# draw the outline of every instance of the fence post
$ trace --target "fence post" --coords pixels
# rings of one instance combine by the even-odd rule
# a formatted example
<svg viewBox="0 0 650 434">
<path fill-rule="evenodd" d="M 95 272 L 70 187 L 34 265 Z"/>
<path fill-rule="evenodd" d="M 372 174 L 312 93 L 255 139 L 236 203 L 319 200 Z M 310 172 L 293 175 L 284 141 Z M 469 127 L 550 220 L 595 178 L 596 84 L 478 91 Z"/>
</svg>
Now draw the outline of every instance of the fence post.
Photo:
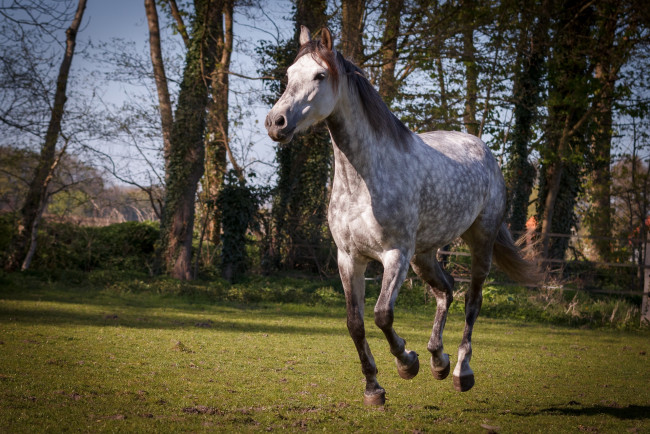
<svg viewBox="0 0 650 434">
<path fill-rule="evenodd" d="M 644 253 L 644 262 L 645 266 L 643 272 L 644 270 L 644 288 L 643 292 L 640 320 L 641 325 L 650 325 L 650 232 L 648 232 Z"/>
</svg>

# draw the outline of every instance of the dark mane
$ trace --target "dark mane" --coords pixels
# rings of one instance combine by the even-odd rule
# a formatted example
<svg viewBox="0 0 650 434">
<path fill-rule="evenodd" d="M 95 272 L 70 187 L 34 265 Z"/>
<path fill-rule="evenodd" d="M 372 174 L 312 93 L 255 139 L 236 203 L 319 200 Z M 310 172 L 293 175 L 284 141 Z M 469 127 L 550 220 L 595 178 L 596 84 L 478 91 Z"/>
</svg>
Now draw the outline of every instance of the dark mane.
<svg viewBox="0 0 650 434">
<path fill-rule="evenodd" d="M 356 92 L 358 95 L 366 116 L 373 129 L 380 135 L 389 135 L 395 144 L 395 145 L 403 150 L 407 150 L 411 132 L 390 110 L 377 91 L 368 80 L 365 75 L 364 71 L 350 61 L 346 59 L 339 53 L 337 53 L 338 62 L 343 68 L 348 80 L 348 84 L 351 92 Z"/>
<path fill-rule="evenodd" d="M 397 147 L 403 150 L 407 150 L 411 132 L 390 110 L 379 94 L 366 77 L 364 71 L 338 53 L 334 57 L 334 52 L 324 47 L 320 40 L 312 40 L 301 46 L 296 57 L 295 61 L 307 54 L 311 54 L 324 62 L 330 74 L 334 86 L 336 89 L 341 73 L 346 74 L 350 92 L 357 93 L 365 115 L 378 136 L 388 135 Z M 337 67 L 337 63 L 341 67 L 342 71 Z"/>
</svg>

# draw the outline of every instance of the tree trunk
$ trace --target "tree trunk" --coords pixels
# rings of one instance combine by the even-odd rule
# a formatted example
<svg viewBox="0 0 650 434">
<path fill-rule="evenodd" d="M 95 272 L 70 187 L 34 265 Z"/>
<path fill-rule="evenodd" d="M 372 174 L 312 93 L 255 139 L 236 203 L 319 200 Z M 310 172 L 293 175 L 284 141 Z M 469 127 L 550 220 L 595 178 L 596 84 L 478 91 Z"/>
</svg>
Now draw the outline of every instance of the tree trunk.
<svg viewBox="0 0 650 434">
<path fill-rule="evenodd" d="M 590 36 L 593 22 L 593 10 L 583 7 L 581 0 L 565 0 L 556 4 L 557 10 L 552 12 L 557 18 L 553 34 L 552 55 L 548 62 L 549 74 L 548 120 L 545 127 L 545 146 L 539 149 L 542 163 L 538 212 L 542 229 L 542 253 L 545 258 L 554 259 L 564 259 L 569 240 L 565 237 L 551 240 L 550 233 L 570 234 L 572 228 L 577 222 L 575 207 L 578 198 L 584 187 L 583 179 L 587 168 L 585 161 L 589 162 L 589 142 L 586 124 L 593 114 L 595 106 L 589 103 L 592 95 L 587 74 L 590 56 L 593 52 Z"/>
<path fill-rule="evenodd" d="M 272 250 L 274 266 L 284 268 L 299 268 L 311 271 L 318 271 L 313 253 L 323 245 L 324 239 L 327 204 L 327 184 L 330 178 L 331 158 L 331 146 L 326 128 L 322 124 L 312 127 L 309 131 L 294 138 L 291 144 L 276 147 L 276 157 L 278 164 L 278 178 L 273 207 L 274 234 Z M 292 61 L 297 51 L 301 24 L 305 25 L 315 33 L 327 24 L 326 0 L 296 0 L 295 28 L 294 40 L 289 42 L 289 46 L 280 48 L 291 54 L 282 54 L 282 59 L 288 62 Z M 277 64 L 280 70 L 288 68 L 291 64 Z M 280 95 L 284 89 L 280 87 Z"/>
<path fill-rule="evenodd" d="M 541 102 L 541 93 L 543 86 L 542 79 L 545 55 L 547 51 L 549 23 L 548 6 L 548 1 L 544 1 L 534 10 L 525 7 L 521 7 L 522 13 L 521 32 L 517 49 L 517 67 L 514 78 L 514 124 L 511 144 L 508 151 L 510 157 L 506 173 L 506 179 L 510 193 L 509 214 L 510 229 L 516 234 L 525 232 L 528 215 L 529 198 L 532 192 L 535 176 L 535 167 L 528 161 L 534 125 L 537 111 Z M 537 23 L 533 25 L 535 15 L 539 17 Z"/>
<path fill-rule="evenodd" d="M 611 196 L 611 176 L 610 169 L 611 159 L 612 113 L 613 98 L 607 83 L 602 83 L 607 80 L 606 66 L 599 63 L 596 67 L 596 79 L 601 82 L 604 86 L 602 98 L 598 103 L 598 108 L 594 117 L 595 129 L 593 138 L 594 162 L 593 184 L 591 190 L 591 194 L 593 203 L 587 220 L 590 227 L 591 235 L 595 237 L 594 244 L 602 261 L 608 262 L 611 257 L 612 251 L 611 239 L 612 221 Z"/>
<path fill-rule="evenodd" d="M 646 326 L 650 325 L 650 233 L 645 238 L 645 244 L 643 250 L 644 254 L 644 258 L 642 270 L 643 282 L 644 282 L 641 308 L 640 315 L 640 326 Z"/>
<path fill-rule="evenodd" d="M 341 8 L 342 10 L 341 33 L 341 51 L 344 56 L 350 58 L 357 63 L 363 61 L 363 50 L 364 52 L 363 42 L 365 0 L 342 0 Z"/>
<path fill-rule="evenodd" d="M 546 194 L 544 197 L 544 206 L 541 221 L 542 253 L 542 258 L 549 258 L 550 240 L 551 227 L 555 211 L 555 206 L 559 194 L 564 168 L 565 150 L 565 146 L 568 140 L 568 124 L 569 120 L 567 116 L 566 121 L 565 129 L 560 140 L 558 147 L 558 158 L 550 164 L 546 172 L 547 186 Z"/>
<path fill-rule="evenodd" d="M 17 233 L 12 241 L 5 269 L 10 270 L 15 270 L 22 266 L 28 252 L 28 243 L 32 245 L 29 249 L 36 250 L 36 237 L 32 232 L 37 231 L 39 222 L 47 202 L 49 184 L 56 166 L 56 145 L 60 135 L 66 97 L 67 83 L 76 44 L 76 37 L 82 20 L 86 5 L 86 0 L 79 0 L 76 12 L 70 27 L 66 31 L 66 47 L 63 59 L 60 66 L 49 124 L 41 151 L 39 161 L 29 187 L 25 201 L 21 210 Z"/>
<path fill-rule="evenodd" d="M 161 45 L 159 23 L 155 0 L 144 0 L 149 32 L 150 54 L 157 91 L 159 103 L 163 142 L 163 153 L 165 164 L 165 171 L 166 177 L 169 172 L 167 165 L 171 150 L 171 137 L 174 119 L 173 119 L 172 106 L 168 89 L 168 85 L 164 67 Z"/>
<path fill-rule="evenodd" d="M 221 222 L 220 213 L 215 204 L 216 199 L 221 191 L 227 167 L 227 160 L 229 145 L 229 123 L 228 119 L 229 109 L 228 101 L 230 60 L 233 47 L 233 0 L 225 0 L 222 16 L 223 24 L 215 32 L 217 39 L 217 61 L 211 75 L 212 90 L 208 108 L 206 131 L 205 150 L 206 159 L 205 164 L 205 174 L 203 178 L 203 193 L 208 197 L 205 197 L 205 210 L 208 214 L 207 238 L 215 245 L 220 242 Z M 240 181 L 244 176 L 244 172 L 232 158 L 233 166 L 238 174 Z"/>
<path fill-rule="evenodd" d="M 383 13 L 385 20 L 385 24 L 380 52 L 381 65 L 381 73 L 379 83 L 379 93 L 383 99 L 389 106 L 397 95 L 398 85 L 395 75 L 395 71 L 398 59 L 398 53 L 397 46 L 400 29 L 401 19 L 401 11 L 404 5 L 404 0 L 386 0 Z"/>
<path fill-rule="evenodd" d="M 594 127 L 593 140 L 594 164 L 593 183 L 590 193 L 592 204 L 587 220 L 590 231 L 595 238 L 594 244 L 602 261 L 610 261 L 612 254 L 612 244 L 610 239 L 612 227 L 611 186 L 612 182 L 610 169 L 611 161 L 612 117 L 612 109 L 614 101 L 614 88 L 617 77 L 616 57 L 626 58 L 617 50 L 623 50 L 627 44 L 623 43 L 615 45 L 616 33 L 618 25 L 618 15 L 619 1 L 599 1 L 597 7 L 599 24 L 598 47 L 596 58 L 595 78 L 598 87 L 597 94 L 598 99 L 597 106 L 593 119 Z"/>
<path fill-rule="evenodd" d="M 476 119 L 477 96 L 478 90 L 478 66 L 475 57 L 474 32 L 474 19 L 475 5 L 473 0 L 465 0 L 462 4 L 462 8 L 461 16 L 465 25 L 462 30 L 463 50 L 463 61 L 465 65 L 465 77 L 466 85 L 465 108 L 463 116 L 463 122 L 466 128 L 467 133 L 474 135 L 478 135 L 479 125 Z"/>
<path fill-rule="evenodd" d="M 195 0 L 195 15 L 190 44 L 186 56 L 186 62 L 180 89 L 171 139 L 164 207 L 161 225 L 161 252 L 165 270 L 173 277 L 183 280 L 188 280 L 192 278 L 191 260 L 192 256 L 192 242 L 195 212 L 195 198 L 199 181 L 204 172 L 204 138 L 206 111 L 208 101 L 209 81 L 205 71 L 212 71 L 215 65 L 216 49 L 215 29 L 220 27 L 223 1 L 215 0 Z"/>
</svg>

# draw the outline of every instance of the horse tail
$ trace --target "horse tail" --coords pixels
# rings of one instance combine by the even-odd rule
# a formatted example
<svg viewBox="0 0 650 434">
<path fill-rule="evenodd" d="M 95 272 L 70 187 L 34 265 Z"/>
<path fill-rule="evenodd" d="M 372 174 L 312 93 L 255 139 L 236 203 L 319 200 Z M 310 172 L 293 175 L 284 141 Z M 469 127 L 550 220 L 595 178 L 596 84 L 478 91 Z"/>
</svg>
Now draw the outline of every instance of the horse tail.
<svg viewBox="0 0 650 434">
<path fill-rule="evenodd" d="M 542 285 L 544 282 L 544 275 L 539 268 L 537 264 L 531 261 L 524 259 L 518 246 L 519 243 L 515 243 L 505 223 L 503 223 L 498 232 L 493 249 L 493 255 L 494 261 L 498 267 L 506 273 L 510 278 L 521 283 L 531 285 Z"/>
</svg>

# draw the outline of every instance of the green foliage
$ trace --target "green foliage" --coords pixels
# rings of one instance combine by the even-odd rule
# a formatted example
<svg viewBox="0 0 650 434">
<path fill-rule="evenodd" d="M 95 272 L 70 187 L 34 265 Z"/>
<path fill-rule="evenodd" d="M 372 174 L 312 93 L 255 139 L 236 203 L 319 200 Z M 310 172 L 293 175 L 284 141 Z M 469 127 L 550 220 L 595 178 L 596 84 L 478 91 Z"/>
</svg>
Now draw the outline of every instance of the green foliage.
<svg viewBox="0 0 650 434">
<path fill-rule="evenodd" d="M 278 165 L 278 180 L 275 188 L 272 208 L 273 220 L 273 238 L 265 265 L 271 269 L 296 269 L 323 273 L 329 264 L 329 247 L 333 244 L 326 227 L 327 193 L 327 185 L 330 178 L 332 163 L 332 152 L 328 133 L 322 124 L 313 127 L 307 132 L 296 137 L 288 145 L 278 145 L 276 149 L 276 158 Z M 261 42 L 256 49 L 258 55 L 264 59 L 264 66 L 258 71 L 263 75 L 276 78 L 265 82 L 268 92 L 261 98 L 271 106 L 283 93 L 286 86 L 285 74 L 288 67 L 292 64 L 298 49 L 298 25 L 292 39 L 281 42 L 277 45 Z M 321 0 L 310 0 L 298 7 L 294 7 L 294 21 L 310 28 L 314 33 L 327 24 L 326 2 Z"/>
<path fill-rule="evenodd" d="M 55 223 L 45 222 L 39 232 L 38 241 L 38 248 L 32 264 L 32 269 L 58 273 L 79 271 L 84 272 L 96 269 L 113 270 L 131 270 L 143 272 L 150 272 L 153 266 L 154 254 L 154 246 L 159 238 L 159 230 L 157 224 L 149 222 L 142 223 L 136 222 L 130 222 L 115 224 L 103 227 L 94 227 L 80 226 L 70 223 Z"/>
<path fill-rule="evenodd" d="M 246 236 L 248 230 L 255 230 L 260 228 L 256 218 L 260 206 L 268 195 L 268 189 L 255 187 L 248 184 L 243 180 L 238 179 L 235 171 L 231 170 L 227 173 L 223 187 L 220 192 L 216 202 L 217 206 L 221 211 L 221 218 L 223 233 L 221 237 L 222 244 L 221 253 L 222 276 L 228 280 L 232 280 L 248 270 L 247 247 L 249 241 Z"/>
<path fill-rule="evenodd" d="M 4 264 L 5 257 L 8 252 L 9 247 L 11 243 L 12 237 L 15 232 L 16 218 L 16 213 L 2 213 L 0 216 L 0 264 Z"/>
<path fill-rule="evenodd" d="M 321 272 L 323 266 L 328 260 L 325 246 L 331 245 L 332 241 L 326 228 L 326 217 L 328 198 L 327 188 L 332 164 L 331 149 L 327 132 L 321 125 L 293 139 L 292 143 L 277 148 L 276 157 L 280 165 L 278 172 L 278 180 L 273 205 L 273 213 L 275 233 L 274 237 L 276 257 L 276 265 L 282 268 L 306 270 L 312 272 Z"/>
</svg>

